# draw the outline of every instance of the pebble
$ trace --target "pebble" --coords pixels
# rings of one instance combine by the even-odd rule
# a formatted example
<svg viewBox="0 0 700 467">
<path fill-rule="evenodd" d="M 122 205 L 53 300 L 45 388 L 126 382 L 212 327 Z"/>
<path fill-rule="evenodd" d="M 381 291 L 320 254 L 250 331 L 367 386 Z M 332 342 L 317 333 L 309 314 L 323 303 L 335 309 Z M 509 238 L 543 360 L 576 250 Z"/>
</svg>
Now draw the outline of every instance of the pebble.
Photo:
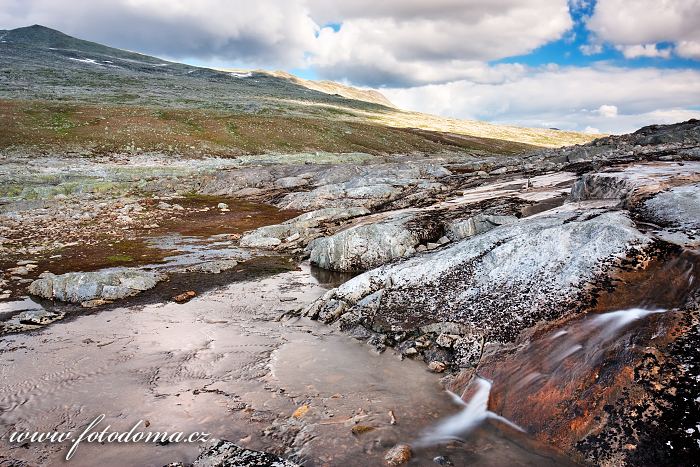
<svg viewBox="0 0 700 467">
<path fill-rule="evenodd" d="M 403 444 L 398 444 L 390 449 L 385 456 L 385 460 L 389 466 L 396 466 L 401 465 L 406 463 L 410 460 L 412 453 L 410 446 Z"/>
<path fill-rule="evenodd" d="M 436 361 L 433 361 L 428 364 L 428 369 L 432 372 L 437 373 L 441 373 L 445 371 L 446 367 L 444 363 Z"/>
<path fill-rule="evenodd" d="M 196 296 L 196 292 L 191 290 L 190 290 L 177 295 L 173 297 L 173 301 L 174 301 L 178 303 L 184 303 L 190 300 Z"/>
</svg>

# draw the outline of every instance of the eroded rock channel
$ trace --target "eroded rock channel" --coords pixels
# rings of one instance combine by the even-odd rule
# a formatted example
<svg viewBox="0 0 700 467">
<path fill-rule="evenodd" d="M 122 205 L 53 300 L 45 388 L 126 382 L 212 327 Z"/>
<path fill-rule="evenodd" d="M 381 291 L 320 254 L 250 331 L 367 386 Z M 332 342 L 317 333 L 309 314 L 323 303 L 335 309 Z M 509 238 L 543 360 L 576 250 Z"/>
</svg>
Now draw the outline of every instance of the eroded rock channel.
<svg viewBox="0 0 700 467">
<path fill-rule="evenodd" d="M 691 121 L 666 127 L 648 127 L 630 135 L 604 138 L 585 145 L 512 156 L 450 154 L 393 156 L 380 159 L 366 155 L 324 155 L 323 163 L 280 156 L 225 160 L 191 160 L 164 174 L 158 155 L 122 156 L 96 161 L 35 163 L 24 191 L 5 190 L 0 223 L 3 256 L 0 421 L 4 431 L 78 429 L 102 412 L 116 428 L 142 419 L 159 430 L 206 431 L 219 441 L 203 447 L 197 444 L 84 445 L 72 463 L 114 465 L 215 465 L 219 462 L 287 462 L 291 465 L 694 465 L 700 454 L 698 335 L 700 244 L 700 122 Z M 65 456 L 66 446 L 38 443 L 1 445 L 0 458 L 11 466 L 53 463 Z M 7 170 L 0 184 L 8 185 L 14 174 Z M 120 167 L 142 165 L 138 174 Z"/>
</svg>

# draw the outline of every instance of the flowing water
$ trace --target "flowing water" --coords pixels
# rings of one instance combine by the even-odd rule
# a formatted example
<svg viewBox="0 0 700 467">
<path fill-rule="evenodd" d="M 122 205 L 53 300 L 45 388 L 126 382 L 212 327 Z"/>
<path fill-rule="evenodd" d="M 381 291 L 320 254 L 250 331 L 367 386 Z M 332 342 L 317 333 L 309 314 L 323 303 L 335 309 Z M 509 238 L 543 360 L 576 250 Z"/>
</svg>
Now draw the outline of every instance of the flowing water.
<svg viewBox="0 0 700 467">
<path fill-rule="evenodd" d="M 439 446 L 449 442 L 480 447 L 494 442 L 494 437 L 504 442 L 510 441 L 541 453 L 546 445 L 566 447 L 584 437 L 596 423 L 595 414 L 624 394 L 624 389 L 632 383 L 633 367 L 647 349 L 662 349 L 675 335 L 674 327 L 683 313 L 679 310 L 698 289 L 699 256 L 696 251 L 685 250 L 676 256 L 650 265 L 642 272 L 634 271 L 620 275 L 618 287 L 599 298 L 598 311 L 557 326 L 550 326 L 535 332 L 515 348 L 485 356 L 473 378 L 455 399 L 463 407 L 460 413 L 442 420 L 423 433 L 415 444 L 419 446 Z M 615 310 L 615 306 L 627 302 L 637 302 L 640 306 Z M 492 454 L 481 459 L 487 464 L 501 462 Z M 516 464 L 527 459 L 527 453 L 518 457 Z M 566 463 L 570 461 L 558 458 L 556 462 Z"/>
</svg>

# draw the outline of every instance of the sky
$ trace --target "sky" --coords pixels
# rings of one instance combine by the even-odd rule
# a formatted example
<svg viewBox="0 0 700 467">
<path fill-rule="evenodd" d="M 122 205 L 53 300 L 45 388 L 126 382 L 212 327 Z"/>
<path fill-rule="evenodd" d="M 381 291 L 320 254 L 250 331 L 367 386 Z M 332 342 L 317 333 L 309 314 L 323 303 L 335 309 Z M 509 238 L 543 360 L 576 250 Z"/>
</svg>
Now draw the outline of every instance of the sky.
<svg viewBox="0 0 700 467">
<path fill-rule="evenodd" d="M 331 79 L 360 87 L 378 89 L 399 107 L 458 118 L 486 120 L 499 123 L 605 133 L 624 133 L 652 123 L 669 123 L 700 117 L 700 0 L 255 0 L 0 0 L 0 30 L 40 23 L 80 38 L 200 66 L 285 70 L 309 79 Z"/>
</svg>

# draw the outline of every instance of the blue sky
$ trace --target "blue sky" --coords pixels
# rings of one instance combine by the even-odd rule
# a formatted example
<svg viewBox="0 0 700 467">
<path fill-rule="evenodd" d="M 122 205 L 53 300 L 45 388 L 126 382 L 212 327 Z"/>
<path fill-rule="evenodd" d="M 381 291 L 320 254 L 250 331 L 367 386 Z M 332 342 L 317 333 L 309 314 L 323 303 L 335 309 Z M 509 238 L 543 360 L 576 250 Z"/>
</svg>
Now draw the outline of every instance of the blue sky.
<svg viewBox="0 0 700 467">
<path fill-rule="evenodd" d="M 74 0 L 67 2 L 52 0 L 0 0 L 0 29 L 42 24 L 81 38 L 201 66 L 288 71 L 307 79 L 330 79 L 362 87 L 378 89 L 399 107 L 453 117 L 541 127 L 552 127 L 593 132 L 626 132 L 650 123 L 667 123 L 700 116 L 700 0 L 381 0 L 258 0 L 254 2 L 239 0 Z"/>
</svg>

